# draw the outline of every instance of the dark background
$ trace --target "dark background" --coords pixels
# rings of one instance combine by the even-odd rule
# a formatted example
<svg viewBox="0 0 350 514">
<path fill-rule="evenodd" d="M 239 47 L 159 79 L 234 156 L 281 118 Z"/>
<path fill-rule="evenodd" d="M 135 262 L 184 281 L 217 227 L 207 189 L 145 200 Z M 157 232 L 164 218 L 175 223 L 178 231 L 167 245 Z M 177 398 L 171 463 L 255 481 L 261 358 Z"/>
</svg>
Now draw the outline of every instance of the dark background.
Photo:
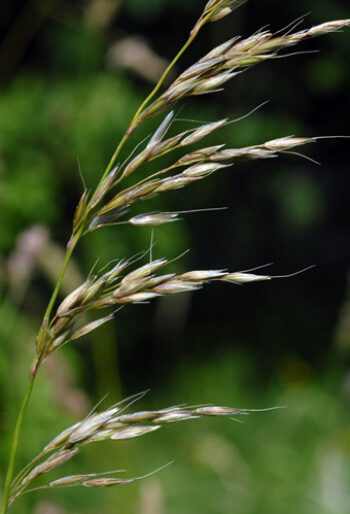
<svg viewBox="0 0 350 514">
<path fill-rule="evenodd" d="M 153 389 L 141 407 L 155 407 L 185 403 L 211 403 L 258 407 L 288 404 L 288 410 L 247 419 L 244 427 L 201 422 L 169 428 L 166 434 L 125 451 L 123 466 L 135 474 L 153 469 L 159 464 L 148 458 L 157 452 L 166 459 L 177 458 L 174 465 L 148 485 L 130 486 L 130 491 L 58 496 L 51 493 L 46 500 L 28 496 L 27 503 L 40 514 L 54 508 L 70 512 L 109 512 L 116 497 L 122 504 L 121 512 L 147 512 L 147 493 L 156 498 L 159 512 L 315 513 L 344 514 L 350 501 L 345 485 L 349 472 L 350 436 L 347 366 L 349 359 L 349 315 L 347 278 L 350 252 L 348 202 L 350 180 L 348 170 L 348 140 L 331 138 L 301 149 L 304 153 L 320 162 L 319 166 L 294 155 L 283 155 L 278 159 L 242 164 L 192 186 L 143 205 L 140 212 L 157 209 L 184 210 L 226 206 L 228 210 L 186 215 L 184 221 L 154 230 L 154 256 L 174 258 L 190 247 L 190 253 L 176 262 L 176 270 L 228 268 L 234 272 L 273 262 L 267 274 L 291 273 L 315 263 L 316 268 L 293 278 L 240 287 L 214 284 L 193 295 L 178 296 L 147 306 L 130 307 L 118 314 L 115 325 L 101 330 L 89 340 L 64 352 L 43 371 L 41 390 L 32 411 L 23 445 L 23 459 L 34 454 L 28 441 L 35 429 L 34 448 L 42 446 L 62 428 L 62 416 L 68 424 L 109 391 L 107 403 L 146 388 Z M 204 3 L 200 1 L 160 0 L 21 2 L 12 0 L 0 5 L 0 151 L 2 327 L 0 422 L 2 427 L 1 462 L 5 461 L 9 434 L 31 353 L 31 343 L 60 264 L 76 204 L 82 191 L 77 159 L 89 188 L 95 185 L 137 107 L 151 89 L 159 58 L 170 60 L 182 45 Z M 303 43 L 297 50 L 306 53 L 261 64 L 228 84 L 223 93 L 186 101 L 176 108 L 177 117 L 202 121 L 240 117 L 266 100 L 270 102 L 242 122 L 228 126 L 205 141 L 209 144 L 225 143 L 229 147 L 251 145 L 287 135 L 310 136 L 348 135 L 350 34 L 347 30 Z M 309 11 L 301 28 L 350 15 L 346 1 L 311 0 L 289 5 L 273 0 L 261 3 L 253 0 L 229 17 L 207 27 L 177 66 L 179 72 L 233 34 L 247 36 L 268 24 L 275 32 Z M 115 257 L 128 257 L 150 246 L 151 230 L 122 227 L 107 229 L 85 238 L 67 279 L 67 292 L 87 274 L 98 258 L 101 267 Z M 42 237 L 31 253 L 18 243 L 18 235 L 34 227 Z M 75 468 L 106 464 L 98 452 Z M 148 56 L 135 64 L 134 38 Z M 135 137 L 138 142 L 154 128 L 156 122 L 149 122 Z M 176 131 L 194 125 L 187 121 L 178 121 Z M 43 415 L 40 406 L 49 401 L 50 412 Z M 217 502 L 206 500 L 209 487 Z M 332 467 L 336 485 L 325 471 Z"/>
</svg>

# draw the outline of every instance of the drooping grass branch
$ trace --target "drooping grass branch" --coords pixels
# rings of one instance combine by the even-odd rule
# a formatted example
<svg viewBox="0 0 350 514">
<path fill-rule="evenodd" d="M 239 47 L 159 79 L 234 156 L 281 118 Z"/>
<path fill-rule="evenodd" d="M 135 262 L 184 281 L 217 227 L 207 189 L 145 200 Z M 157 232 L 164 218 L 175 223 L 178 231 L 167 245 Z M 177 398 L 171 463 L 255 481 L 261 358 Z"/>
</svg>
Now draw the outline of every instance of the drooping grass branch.
<svg viewBox="0 0 350 514">
<path fill-rule="evenodd" d="M 350 19 L 328 22 L 306 30 L 284 35 L 263 31 L 245 39 L 235 37 L 216 47 L 201 59 L 182 73 L 173 83 L 158 95 L 168 74 L 197 37 L 200 30 L 209 22 L 215 22 L 230 14 L 247 0 L 209 0 L 191 31 L 188 39 L 164 72 L 155 87 L 138 108 L 110 160 L 93 193 L 84 192 L 77 207 L 62 269 L 44 315 L 36 342 L 36 357 L 30 374 L 28 386 L 15 426 L 3 494 L 1 514 L 6 514 L 11 503 L 24 492 L 34 479 L 56 468 L 74 456 L 83 445 L 105 439 L 120 440 L 139 436 L 158 429 L 165 423 L 204 416 L 242 414 L 247 411 L 221 407 L 205 407 L 194 409 L 168 409 L 160 411 L 121 415 L 117 406 L 90 417 L 63 432 L 36 457 L 13 479 L 18 445 L 23 420 L 31 395 L 36 375 L 43 361 L 53 352 L 93 331 L 113 318 L 115 309 L 123 305 L 150 301 L 157 297 L 197 290 L 212 280 L 237 284 L 269 280 L 276 277 L 248 272 L 228 272 L 224 270 L 197 270 L 179 274 L 159 273 L 168 263 L 166 259 L 159 259 L 137 267 L 135 260 L 126 258 L 107 271 L 96 272 L 56 307 L 62 281 L 74 251 L 83 236 L 107 226 L 128 223 L 134 226 L 155 226 L 176 221 L 181 211 L 136 214 L 131 211 L 134 204 L 166 192 L 180 189 L 242 161 L 271 158 L 318 139 L 288 136 L 244 148 L 226 148 L 223 143 L 187 151 L 187 147 L 195 144 L 229 123 L 227 119 L 207 123 L 196 129 L 176 134 L 166 139 L 167 132 L 171 129 L 174 115 L 171 107 L 186 97 L 218 92 L 229 81 L 257 64 L 276 58 L 278 53 L 295 45 L 307 38 L 321 35 L 336 31 L 350 24 Z M 124 146 L 141 124 L 165 111 L 170 111 L 154 133 L 144 149 L 123 165 L 118 165 L 117 161 Z M 127 483 L 133 479 L 106 478 L 95 473 L 66 477 L 49 483 L 48 487 L 82 485 L 93 487 Z M 150 175 L 138 177 L 134 184 L 124 189 L 121 185 L 124 179 L 141 171 L 144 164 L 151 162 L 157 163 L 157 159 L 176 150 L 182 150 L 186 152 L 166 168 L 157 167 Z M 86 311 L 107 310 L 101 317 L 78 329 L 76 322 Z"/>
<path fill-rule="evenodd" d="M 197 419 L 203 417 L 229 417 L 239 415 L 246 415 L 252 412 L 264 412 L 271 409 L 242 409 L 219 406 L 203 406 L 194 408 L 182 407 L 174 407 L 153 411 L 144 411 L 127 414 L 123 414 L 124 408 L 120 405 L 116 405 L 105 411 L 91 415 L 65 430 L 49 443 L 45 447 L 19 475 L 13 484 L 10 494 L 10 503 L 25 492 L 35 479 L 52 471 L 71 459 L 87 445 L 106 440 L 119 441 L 137 438 L 161 429 L 165 425 L 181 421 Z M 136 479 L 110 478 L 104 478 L 106 473 L 66 476 L 50 482 L 45 486 L 39 488 L 57 488 L 77 486 L 94 487 L 102 487 L 125 484 L 133 481 Z M 135 398 L 141 397 L 145 394 L 142 393 Z"/>
</svg>

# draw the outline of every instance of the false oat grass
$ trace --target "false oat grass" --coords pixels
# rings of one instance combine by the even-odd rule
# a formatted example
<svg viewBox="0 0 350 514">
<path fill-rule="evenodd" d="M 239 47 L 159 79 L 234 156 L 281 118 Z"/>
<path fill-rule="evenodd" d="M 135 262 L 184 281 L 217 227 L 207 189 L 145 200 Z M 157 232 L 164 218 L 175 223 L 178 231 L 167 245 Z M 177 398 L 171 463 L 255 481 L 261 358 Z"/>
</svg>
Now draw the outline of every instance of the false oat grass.
<svg viewBox="0 0 350 514">
<path fill-rule="evenodd" d="M 124 408 L 119 404 L 97 414 L 92 413 L 83 420 L 66 429 L 48 444 L 44 448 L 17 476 L 13 482 L 10 494 L 10 505 L 16 497 L 24 493 L 30 485 L 36 478 L 57 468 L 72 458 L 86 445 L 106 440 L 117 441 L 133 439 L 161 429 L 166 424 L 205 417 L 233 416 L 248 414 L 252 412 L 262 411 L 271 409 L 256 410 L 214 406 L 202 406 L 193 408 L 183 407 L 175 407 L 154 411 L 143 411 L 130 414 L 123 414 Z M 38 489 L 71 486 L 101 487 L 129 483 L 135 480 L 135 478 L 103 478 L 106 473 L 67 476 L 50 482 Z M 140 393 L 133 398 L 131 404 L 142 396 L 146 393 Z"/>
<path fill-rule="evenodd" d="M 179 101 L 186 97 L 218 92 L 228 82 L 256 65 L 278 57 L 280 52 L 296 45 L 306 39 L 340 30 L 350 24 L 350 20 L 337 20 L 293 33 L 294 27 L 284 34 L 261 31 L 245 39 L 234 37 L 215 48 L 181 74 L 163 93 L 159 92 L 168 74 L 207 23 L 220 20 L 242 5 L 247 0 L 208 0 L 187 41 L 165 71 L 155 87 L 136 112 L 93 193 L 84 190 L 75 212 L 72 234 L 67 245 L 66 257 L 58 280 L 47 307 L 36 341 L 35 358 L 29 377 L 28 388 L 21 406 L 14 432 L 3 496 L 1 514 L 5 514 L 14 500 L 22 494 L 39 488 L 27 489 L 36 478 L 58 468 L 77 454 L 85 445 L 108 439 L 116 441 L 138 437 L 160 429 L 164 424 L 206 416 L 229 416 L 249 413 L 247 409 L 206 406 L 193 408 L 177 407 L 155 411 L 145 411 L 124 415 L 119 404 L 97 414 L 93 413 L 60 434 L 14 478 L 15 461 L 21 428 L 36 376 L 44 360 L 56 350 L 85 336 L 114 318 L 116 311 L 128 304 L 143 303 L 162 296 L 195 291 L 212 281 L 240 284 L 270 280 L 282 277 L 254 274 L 253 270 L 237 272 L 222 270 L 197 270 L 176 274 L 163 271 L 169 263 L 165 258 L 153 260 L 143 265 L 136 265 L 145 255 L 119 261 L 107 270 L 93 273 L 56 307 L 56 302 L 67 267 L 78 242 L 89 233 L 111 225 L 156 226 L 177 221 L 184 211 L 170 212 L 148 212 L 136 215 L 132 211 L 133 205 L 166 192 L 177 190 L 244 161 L 273 158 L 283 153 L 293 153 L 296 148 L 316 141 L 321 138 L 288 136 L 243 148 L 226 148 L 224 144 L 186 149 L 233 122 L 227 119 L 206 123 L 198 128 L 166 137 L 173 124 L 174 113 L 171 109 Z M 121 151 L 140 125 L 163 111 L 170 111 L 140 152 L 135 144 L 135 150 L 123 163 L 117 163 Z M 68 476 L 50 482 L 38 489 L 71 486 L 100 487 L 127 483 L 137 479 L 107 478 L 102 474 L 93 473 Z M 176 150 L 184 153 L 165 169 L 157 163 L 159 158 Z M 91 310 L 104 312 L 98 319 L 81 327 L 76 321 Z M 123 188 L 122 182 L 136 173 L 140 176 L 133 184 Z M 142 166 L 152 162 L 155 170 L 150 174 L 141 174 Z"/>
</svg>

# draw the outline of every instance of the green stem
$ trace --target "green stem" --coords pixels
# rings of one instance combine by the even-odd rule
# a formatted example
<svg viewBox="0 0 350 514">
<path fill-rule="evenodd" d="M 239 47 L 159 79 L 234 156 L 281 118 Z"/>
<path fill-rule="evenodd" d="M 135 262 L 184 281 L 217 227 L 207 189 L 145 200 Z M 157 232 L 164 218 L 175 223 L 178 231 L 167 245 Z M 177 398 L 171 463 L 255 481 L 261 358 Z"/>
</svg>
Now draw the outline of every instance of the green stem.
<svg viewBox="0 0 350 514">
<path fill-rule="evenodd" d="M 64 262 L 59 276 L 55 287 L 44 315 L 44 321 L 48 321 L 61 287 L 64 276 L 73 253 L 76 246 L 83 232 L 82 228 L 77 233 L 73 239 L 67 250 Z"/>
<path fill-rule="evenodd" d="M 158 92 L 167 76 L 172 69 L 187 49 L 192 43 L 196 36 L 198 32 L 196 32 L 190 36 L 190 37 L 181 49 L 168 66 L 162 75 L 155 87 L 152 91 L 140 106 L 136 112 L 130 126 L 131 128 L 137 119 L 144 109 Z"/>
<path fill-rule="evenodd" d="M 14 471 L 15 463 L 16 456 L 20 433 L 24 417 L 31 395 L 35 379 L 35 376 L 30 376 L 28 386 L 20 410 L 17 420 L 14 433 L 9 460 L 7 472 L 5 482 L 2 505 L 1 514 L 6 514 L 8 507 L 11 484 Z"/>
<path fill-rule="evenodd" d="M 7 471 L 6 475 L 1 513 L 4 514 L 7 512 L 12 479 L 14 472 L 15 462 L 20 434 L 24 416 L 30 399 L 35 379 L 39 366 L 37 365 L 30 375 L 29 382 L 20 410 L 17 419 L 12 443 Z M 76 245 L 80 239 L 82 231 L 79 231 L 76 235 L 66 253 L 66 256 L 60 274 L 46 310 L 44 316 L 44 321 L 49 319 L 60 289 L 65 273 Z"/>
</svg>

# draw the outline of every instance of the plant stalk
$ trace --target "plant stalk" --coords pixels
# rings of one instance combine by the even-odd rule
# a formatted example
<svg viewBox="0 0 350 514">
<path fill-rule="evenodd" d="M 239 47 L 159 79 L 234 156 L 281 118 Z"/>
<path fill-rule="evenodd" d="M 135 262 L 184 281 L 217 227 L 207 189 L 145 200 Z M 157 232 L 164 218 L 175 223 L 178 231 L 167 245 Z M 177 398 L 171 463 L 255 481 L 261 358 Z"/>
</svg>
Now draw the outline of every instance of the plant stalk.
<svg viewBox="0 0 350 514">
<path fill-rule="evenodd" d="M 30 374 L 27 388 L 17 419 L 12 442 L 8 466 L 6 474 L 5 483 L 3 494 L 2 506 L 0 514 L 6 514 L 8 509 L 9 497 L 14 471 L 17 451 L 20 434 L 24 417 L 32 392 L 36 376 L 40 363 L 38 360 Z M 66 253 L 66 256 L 58 279 L 43 318 L 44 321 L 49 319 L 51 313 L 58 295 L 64 276 L 74 250 L 81 236 L 82 231 L 79 231 L 73 241 Z"/>
<path fill-rule="evenodd" d="M 54 290 L 51 297 L 43 318 L 44 321 L 48 321 L 61 287 L 64 276 L 73 253 L 76 246 L 82 234 L 82 229 L 80 229 L 75 236 L 68 248 L 66 254 L 64 262 L 59 276 Z"/>
<path fill-rule="evenodd" d="M 16 424 L 13 438 L 11 448 L 8 466 L 6 475 L 5 482 L 1 512 L 1 514 L 6 514 L 8 509 L 9 497 L 12 479 L 14 471 L 15 463 L 16 456 L 20 433 L 25 413 L 30 399 L 34 384 L 35 380 L 35 375 L 31 375 L 29 378 L 29 382 L 27 388 L 19 413 Z"/>
</svg>

